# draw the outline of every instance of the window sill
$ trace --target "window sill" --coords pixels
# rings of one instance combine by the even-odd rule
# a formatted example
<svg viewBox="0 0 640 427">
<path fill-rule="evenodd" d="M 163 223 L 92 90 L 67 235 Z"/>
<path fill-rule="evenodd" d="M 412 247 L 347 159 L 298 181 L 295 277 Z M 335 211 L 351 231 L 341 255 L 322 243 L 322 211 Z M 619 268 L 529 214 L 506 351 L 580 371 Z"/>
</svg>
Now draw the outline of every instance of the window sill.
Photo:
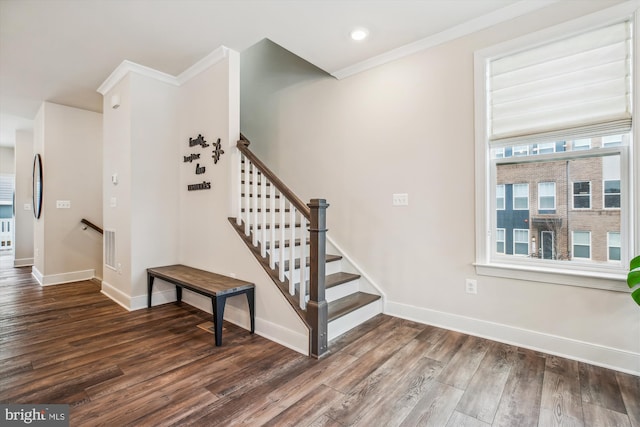
<svg viewBox="0 0 640 427">
<path fill-rule="evenodd" d="M 511 264 L 490 263 L 486 264 L 474 263 L 477 275 L 484 276 L 498 277 L 538 282 L 575 286 L 623 292 L 631 292 L 626 284 L 626 274 L 614 272 L 580 270 L 551 268 L 547 268 L 539 266 L 526 266 Z"/>
</svg>

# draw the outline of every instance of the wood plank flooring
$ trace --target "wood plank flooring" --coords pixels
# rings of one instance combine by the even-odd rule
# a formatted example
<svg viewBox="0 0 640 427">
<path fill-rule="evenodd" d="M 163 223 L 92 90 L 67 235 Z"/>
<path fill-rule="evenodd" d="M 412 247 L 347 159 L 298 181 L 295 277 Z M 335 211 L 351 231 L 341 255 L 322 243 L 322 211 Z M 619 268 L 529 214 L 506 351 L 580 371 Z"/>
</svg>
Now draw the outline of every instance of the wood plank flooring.
<svg viewBox="0 0 640 427">
<path fill-rule="evenodd" d="M 30 268 L 0 268 L 0 403 L 69 403 L 71 426 L 229 426 L 233 425 L 300 426 L 510 426 L 617 426 L 640 427 L 640 378 L 630 375 L 426 325 L 381 315 L 332 342 L 330 355 L 317 362 L 229 323 L 224 324 L 223 347 L 215 347 L 212 334 L 196 326 L 210 319 L 209 315 L 187 305 L 170 304 L 129 313 L 100 293 L 98 285 L 89 281 L 41 288 L 30 276 Z"/>
</svg>

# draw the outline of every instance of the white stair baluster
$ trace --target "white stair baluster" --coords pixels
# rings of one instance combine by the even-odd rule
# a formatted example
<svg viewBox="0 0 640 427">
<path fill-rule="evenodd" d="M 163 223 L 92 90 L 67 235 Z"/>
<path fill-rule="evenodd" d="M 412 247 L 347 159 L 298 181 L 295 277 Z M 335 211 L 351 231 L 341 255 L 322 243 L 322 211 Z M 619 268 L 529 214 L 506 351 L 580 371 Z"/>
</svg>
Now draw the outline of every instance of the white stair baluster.
<svg viewBox="0 0 640 427">
<path fill-rule="evenodd" d="M 276 219 L 276 202 L 275 197 L 276 193 L 274 185 L 270 185 L 270 237 L 269 252 L 270 254 L 269 259 L 269 263 L 271 270 L 275 269 L 275 254 L 276 249 L 275 245 L 276 239 L 276 231 L 275 227 Z"/>
<path fill-rule="evenodd" d="M 267 230 L 267 217 L 266 213 L 267 191 L 267 181 L 266 177 L 262 176 L 261 183 L 261 192 L 262 196 L 261 203 L 261 222 L 262 226 L 261 241 L 260 240 L 261 248 L 261 255 L 263 258 L 266 257 Z"/>
<path fill-rule="evenodd" d="M 295 295 L 295 285 L 294 280 L 295 262 L 296 258 L 295 253 L 295 233 L 296 211 L 294 205 L 290 203 L 290 232 L 289 249 L 290 253 L 289 260 L 289 291 L 290 295 Z"/>
<path fill-rule="evenodd" d="M 280 214 L 280 228 L 279 251 L 279 280 L 284 283 L 285 277 L 285 268 L 284 270 L 285 262 L 285 227 L 285 200 L 284 195 L 280 193 L 280 200 L 279 204 Z"/>
<path fill-rule="evenodd" d="M 245 235 L 248 236 L 250 235 L 250 221 L 251 217 L 250 212 L 250 197 L 249 197 L 251 190 L 250 183 L 251 175 L 251 171 L 253 167 L 252 163 L 247 159 L 245 158 L 244 172 L 245 182 L 244 194 L 245 216 Z"/>
<path fill-rule="evenodd" d="M 306 279 L 307 281 L 306 272 L 306 254 L 307 226 L 306 219 L 301 212 L 300 217 L 301 217 L 300 224 L 301 222 L 300 239 L 301 242 L 300 247 L 300 263 L 301 267 L 300 271 L 299 294 L 299 303 L 301 309 L 306 309 L 306 286 L 307 288 Z"/>
<path fill-rule="evenodd" d="M 252 243 L 255 248 L 258 244 L 258 232 L 259 234 L 258 225 L 258 210 L 259 188 L 258 183 L 259 173 L 257 169 L 252 164 L 252 172 L 253 170 L 252 179 L 253 184 L 252 199 L 252 209 L 253 217 L 252 221 L 253 227 L 253 238 Z"/>
<path fill-rule="evenodd" d="M 237 184 L 237 206 L 236 225 L 241 226 L 242 222 L 242 199 L 241 195 L 242 191 L 242 180 L 243 176 L 242 163 L 244 156 L 242 153 L 239 153 L 238 159 Z"/>
</svg>

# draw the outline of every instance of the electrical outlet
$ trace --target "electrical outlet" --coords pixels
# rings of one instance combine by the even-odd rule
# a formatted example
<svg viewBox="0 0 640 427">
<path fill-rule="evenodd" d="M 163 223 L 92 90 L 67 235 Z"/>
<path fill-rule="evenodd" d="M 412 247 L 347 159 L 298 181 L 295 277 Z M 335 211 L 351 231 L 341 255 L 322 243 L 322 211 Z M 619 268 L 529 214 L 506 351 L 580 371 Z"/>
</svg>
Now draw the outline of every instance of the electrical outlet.
<svg viewBox="0 0 640 427">
<path fill-rule="evenodd" d="M 392 201 L 392 205 L 395 206 L 407 206 L 408 204 L 408 194 L 406 193 L 395 193 L 397 194 L 393 194 Z"/>
<path fill-rule="evenodd" d="M 56 203 L 56 208 L 61 209 L 68 209 L 72 206 L 71 205 L 69 200 L 57 200 Z"/>
<path fill-rule="evenodd" d="M 477 281 L 473 279 L 466 279 L 465 283 L 465 287 L 466 293 L 473 294 L 477 294 Z"/>
</svg>

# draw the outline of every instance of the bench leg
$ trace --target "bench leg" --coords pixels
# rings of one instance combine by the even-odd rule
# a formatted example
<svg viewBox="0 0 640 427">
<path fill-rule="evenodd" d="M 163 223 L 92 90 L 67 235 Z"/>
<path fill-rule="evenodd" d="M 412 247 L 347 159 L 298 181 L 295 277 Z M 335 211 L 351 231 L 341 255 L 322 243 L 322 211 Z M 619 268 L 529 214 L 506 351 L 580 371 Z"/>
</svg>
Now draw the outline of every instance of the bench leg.
<svg viewBox="0 0 640 427">
<path fill-rule="evenodd" d="M 154 279 L 155 277 L 149 274 L 148 273 L 147 278 L 148 296 L 147 301 L 148 299 L 148 308 L 151 308 L 152 300 L 152 294 Z"/>
<path fill-rule="evenodd" d="M 215 333 L 215 340 L 216 346 L 222 346 L 222 331 L 224 310 L 226 301 L 225 295 L 220 297 L 212 297 L 213 313 Z"/>
<path fill-rule="evenodd" d="M 246 293 L 248 304 L 250 316 L 251 328 L 252 335 L 255 331 L 255 302 L 254 293 L 255 295 L 254 289 L 249 289 Z"/>
<path fill-rule="evenodd" d="M 176 285 L 176 294 L 177 302 L 180 303 L 182 299 L 182 287 Z"/>
</svg>

